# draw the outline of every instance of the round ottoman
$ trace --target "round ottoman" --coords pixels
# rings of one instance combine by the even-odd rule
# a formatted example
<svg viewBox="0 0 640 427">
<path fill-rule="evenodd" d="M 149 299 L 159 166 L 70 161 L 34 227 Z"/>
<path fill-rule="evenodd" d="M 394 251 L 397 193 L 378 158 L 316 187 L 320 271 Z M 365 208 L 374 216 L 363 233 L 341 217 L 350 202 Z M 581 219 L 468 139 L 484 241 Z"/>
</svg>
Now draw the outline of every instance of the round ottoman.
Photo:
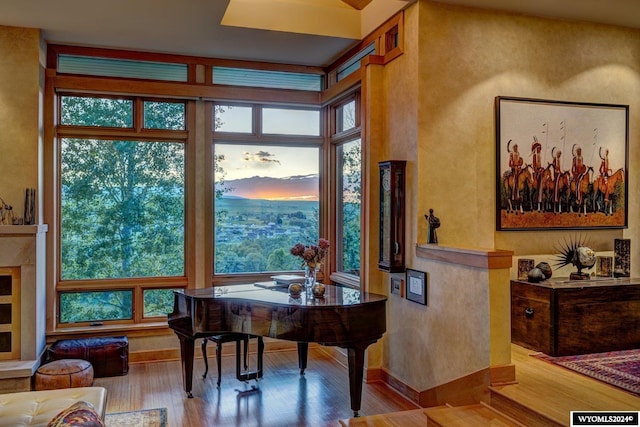
<svg viewBox="0 0 640 427">
<path fill-rule="evenodd" d="M 78 359 L 60 359 L 43 365 L 38 368 L 35 375 L 35 391 L 45 390 L 78 387 L 87 387 L 93 385 L 93 367 L 89 361 Z"/>
</svg>

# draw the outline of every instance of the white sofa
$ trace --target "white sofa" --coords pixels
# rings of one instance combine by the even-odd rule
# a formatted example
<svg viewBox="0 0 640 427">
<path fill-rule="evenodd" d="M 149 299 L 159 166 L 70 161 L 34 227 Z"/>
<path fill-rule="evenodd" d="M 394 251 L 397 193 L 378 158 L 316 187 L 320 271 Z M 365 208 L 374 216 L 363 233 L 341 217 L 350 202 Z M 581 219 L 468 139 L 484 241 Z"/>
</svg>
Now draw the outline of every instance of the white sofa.
<svg viewBox="0 0 640 427">
<path fill-rule="evenodd" d="M 106 405 L 106 389 L 102 387 L 79 387 L 73 388 L 0 394 L 0 427 L 45 426 L 58 414 L 78 401 L 85 401 L 91 403 L 100 417 L 104 420 Z"/>
</svg>

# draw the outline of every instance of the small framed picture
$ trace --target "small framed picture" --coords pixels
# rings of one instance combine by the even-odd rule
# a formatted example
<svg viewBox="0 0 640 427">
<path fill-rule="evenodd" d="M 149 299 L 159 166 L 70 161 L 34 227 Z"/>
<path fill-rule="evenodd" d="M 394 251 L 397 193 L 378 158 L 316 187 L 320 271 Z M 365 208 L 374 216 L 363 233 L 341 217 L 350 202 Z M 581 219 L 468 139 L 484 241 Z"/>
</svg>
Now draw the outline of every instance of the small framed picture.
<svg viewBox="0 0 640 427">
<path fill-rule="evenodd" d="M 426 292 L 427 286 L 426 273 L 424 272 L 406 268 L 406 290 L 405 294 L 407 299 L 414 302 L 425 305 L 427 304 Z"/>
<path fill-rule="evenodd" d="M 596 256 L 596 277 L 613 277 L 613 257 L 607 256 Z"/>
<path fill-rule="evenodd" d="M 529 271 L 533 269 L 534 267 L 534 262 L 536 262 L 532 259 L 526 259 L 522 258 L 518 260 L 518 280 L 527 280 Z"/>
<path fill-rule="evenodd" d="M 403 297 L 404 295 L 404 281 L 402 278 L 396 277 L 391 277 L 391 294 L 395 294 L 400 296 Z"/>
</svg>

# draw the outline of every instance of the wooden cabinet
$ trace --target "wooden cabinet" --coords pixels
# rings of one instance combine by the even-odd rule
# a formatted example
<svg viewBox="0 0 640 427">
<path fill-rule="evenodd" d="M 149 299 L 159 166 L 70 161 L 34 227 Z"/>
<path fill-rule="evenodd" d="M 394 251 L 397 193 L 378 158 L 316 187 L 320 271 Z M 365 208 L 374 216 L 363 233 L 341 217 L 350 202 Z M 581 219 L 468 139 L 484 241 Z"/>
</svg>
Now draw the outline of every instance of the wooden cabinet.
<svg viewBox="0 0 640 427">
<path fill-rule="evenodd" d="M 640 348 L 640 279 L 619 278 L 576 281 L 563 280 L 532 283 L 521 281 L 511 281 L 511 342 L 553 356 L 582 354 Z"/>
</svg>

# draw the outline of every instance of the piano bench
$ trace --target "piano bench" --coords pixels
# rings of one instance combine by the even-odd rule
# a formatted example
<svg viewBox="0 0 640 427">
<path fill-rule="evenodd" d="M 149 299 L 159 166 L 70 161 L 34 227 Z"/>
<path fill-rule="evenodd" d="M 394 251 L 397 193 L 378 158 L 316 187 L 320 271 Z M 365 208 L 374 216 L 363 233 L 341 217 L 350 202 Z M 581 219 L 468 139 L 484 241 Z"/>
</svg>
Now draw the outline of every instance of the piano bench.
<svg viewBox="0 0 640 427">
<path fill-rule="evenodd" d="M 216 358 L 218 375 L 217 382 L 218 389 L 221 383 L 221 368 L 222 344 L 229 342 L 236 342 L 236 375 L 237 379 L 243 381 L 251 379 L 257 379 L 262 377 L 262 361 L 264 346 L 262 337 L 240 333 L 221 333 L 221 334 L 205 337 L 202 342 L 201 348 L 205 366 L 205 371 L 202 378 L 206 378 L 208 371 L 208 361 L 206 349 L 208 340 L 216 343 Z M 258 338 L 258 359 L 257 363 L 258 367 L 257 372 L 241 373 L 240 365 L 241 361 L 240 352 L 240 343 L 244 343 L 243 360 L 244 371 L 248 368 L 248 346 L 250 338 Z"/>
</svg>

